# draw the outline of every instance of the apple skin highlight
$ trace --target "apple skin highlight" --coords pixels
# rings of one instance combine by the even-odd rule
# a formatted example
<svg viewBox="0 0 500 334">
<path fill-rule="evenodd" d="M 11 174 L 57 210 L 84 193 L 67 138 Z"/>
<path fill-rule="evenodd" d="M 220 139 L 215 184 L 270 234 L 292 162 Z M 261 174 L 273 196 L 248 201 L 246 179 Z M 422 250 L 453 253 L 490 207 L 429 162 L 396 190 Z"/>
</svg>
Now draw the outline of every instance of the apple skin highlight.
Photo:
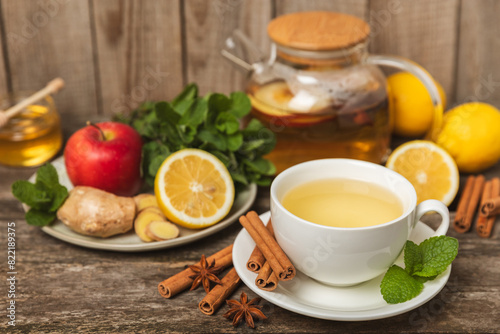
<svg viewBox="0 0 500 334">
<path fill-rule="evenodd" d="M 114 122 L 104 122 L 93 125 L 89 125 L 77 131 L 69 138 L 64 151 L 65 163 L 68 175 L 74 186 L 87 186 L 97 188 L 121 196 L 132 196 L 139 191 L 143 183 L 140 170 L 142 146 L 142 139 L 135 129 L 125 124 Z"/>
</svg>

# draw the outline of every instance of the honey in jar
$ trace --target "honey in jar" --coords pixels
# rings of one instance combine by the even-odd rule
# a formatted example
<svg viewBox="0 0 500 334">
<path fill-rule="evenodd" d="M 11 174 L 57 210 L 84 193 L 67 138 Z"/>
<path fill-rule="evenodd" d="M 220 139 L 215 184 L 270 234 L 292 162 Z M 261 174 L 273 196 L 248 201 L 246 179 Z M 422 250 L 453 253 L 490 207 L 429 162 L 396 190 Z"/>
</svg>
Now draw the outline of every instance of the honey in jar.
<svg viewBox="0 0 500 334">
<path fill-rule="evenodd" d="M 0 128 L 0 164 L 11 166 L 24 166 L 28 167 L 41 165 L 57 154 L 62 145 L 62 136 L 60 119 L 55 107 L 52 97 L 49 95 L 42 100 L 34 104 L 30 105 L 9 120 L 7 124 Z M 18 95 L 5 98 L 0 101 L 0 106 L 3 111 L 31 94 L 16 94 Z"/>
</svg>

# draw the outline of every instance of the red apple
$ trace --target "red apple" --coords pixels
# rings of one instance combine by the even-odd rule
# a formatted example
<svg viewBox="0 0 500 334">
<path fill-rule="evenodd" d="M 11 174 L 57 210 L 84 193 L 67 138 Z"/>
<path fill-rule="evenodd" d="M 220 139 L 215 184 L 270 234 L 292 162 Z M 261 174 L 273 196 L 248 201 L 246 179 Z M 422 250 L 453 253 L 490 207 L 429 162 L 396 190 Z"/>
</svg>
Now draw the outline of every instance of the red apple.
<svg viewBox="0 0 500 334">
<path fill-rule="evenodd" d="M 142 140 L 137 131 L 125 124 L 114 122 L 104 122 L 93 125 L 89 125 L 77 131 L 69 138 L 64 151 L 65 163 L 68 175 L 74 186 L 80 185 L 94 187 L 121 196 L 132 196 L 138 192 L 142 184 L 140 172 Z"/>
</svg>

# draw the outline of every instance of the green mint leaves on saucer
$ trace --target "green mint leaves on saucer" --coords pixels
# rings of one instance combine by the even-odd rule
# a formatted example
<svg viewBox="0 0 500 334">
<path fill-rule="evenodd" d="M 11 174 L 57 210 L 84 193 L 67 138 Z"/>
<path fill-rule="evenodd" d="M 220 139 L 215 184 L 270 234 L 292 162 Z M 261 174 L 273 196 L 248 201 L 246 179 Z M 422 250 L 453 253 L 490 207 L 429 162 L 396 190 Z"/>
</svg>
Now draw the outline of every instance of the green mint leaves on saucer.
<svg viewBox="0 0 500 334">
<path fill-rule="evenodd" d="M 56 218 L 56 211 L 64 202 L 68 196 L 68 192 L 67 188 L 60 184 L 57 172 L 53 165 L 49 164 L 45 164 L 37 170 L 36 181 L 34 184 L 25 180 L 16 181 L 12 186 L 12 193 L 17 199 L 30 207 L 29 211 L 26 213 L 25 218 L 28 224 L 36 226 L 45 226 L 53 222 Z"/>
<path fill-rule="evenodd" d="M 395 304 L 407 301 L 419 295 L 423 288 L 425 282 L 434 279 L 446 269 L 450 265 L 457 255 L 458 251 L 458 243 L 457 239 L 446 236 L 436 236 L 428 239 L 417 245 L 411 241 L 407 241 L 404 250 L 404 257 L 405 269 L 395 265 L 391 266 L 386 273 L 380 285 L 382 295 L 385 301 L 390 304 Z"/>
</svg>

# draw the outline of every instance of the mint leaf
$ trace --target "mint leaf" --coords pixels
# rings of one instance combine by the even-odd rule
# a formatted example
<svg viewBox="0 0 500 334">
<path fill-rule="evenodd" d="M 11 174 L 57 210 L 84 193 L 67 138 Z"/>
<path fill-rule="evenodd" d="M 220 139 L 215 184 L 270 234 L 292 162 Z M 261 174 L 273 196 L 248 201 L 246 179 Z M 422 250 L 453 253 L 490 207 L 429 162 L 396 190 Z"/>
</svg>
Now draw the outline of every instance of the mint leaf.
<svg viewBox="0 0 500 334">
<path fill-rule="evenodd" d="M 437 237 L 432 237 L 422 242 L 419 246 L 422 257 L 422 267 L 417 271 L 415 271 L 411 274 L 422 277 L 430 277 L 439 275 L 449 266 L 458 254 L 458 241 L 454 238 L 443 236 L 435 236 Z"/>
<path fill-rule="evenodd" d="M 34 184 L 29 182 L 25 180 L 20 180 L 15 182 L 12 186 L 12 192 L 15 197 L 20 201 L 26 204 L 32 208 L 41 210 L 46 209 L 51 205 L 52 199 L 49 193 L 43 189 L 41 189 Z"/>
<path fill-rule="evenodd" d="M 55 213 L 62 205 L 68 196 L 68 192 L 67 188 L 59 184 L 57 179 L 57 184 L 56 184 L 52 187 L 53 191 L 53 196 L 51 205 L 48 209 L 49 212 L 51 212 Z"/>
<path fill-rule="evenodd" d="M 235 134 L 228 135 L 226 139 L 227 147 L 230 151 L 236 151 L 240 148 L 243 143 L 243 135 L 240 133 L 233 133 Z"/>
<path fill-rule="evenodd" d="M 405 269 L 410 275 L 416 271 L 422 270 L 422 256 L 421 251 L 418 245 L 413 242 L 409 240 L 406 243 L 404 250 L 404 257 Z"/>
<path fill-rule="evenodd" d="M 218 150 L 225 151 L 227 148 L 226 140 L 225 139 L 221 134 L 206 129 L 202 129 L 197 135 L 198 137 L 203 143 L 210 144 L 216 149 Z"/>
<path fill-rule="evenodd" d="M 208 104 L 206 100 L 198 98 L 183 115 L 179 121 L 179 125 L 188 125 L 193 127 L 197 127 L 198 125 L 202 124 L 205 119 L 208 112 Z"/>
<path fill-rule="evenodd" d="M 36 177 L 36 184 L 23 180 L 16 181 L 12 186 L 12 192 L 16 198 L 30 207 L 30 210 L 26 213 L 25 217 L 28 224 L 38 226 L 44 226 L 50 224 L 56 217 L 55 212 L 64 202 L 68 196 L 68 192 L 67 188 L 60 184 L 56 170 L 51 164 L 46 164 L 38 169 Z"/>
<path fill-rule="evenodd" d="M 215 127 L 216 127 L 218 131 L 226 133 L 230 135 L 233 134 L 238 131 L 239 127 L 239 122 L 237 118 L 232 114 L 228 112 L 221 112 L 217 117 L 215 123 Z"/>
<path fill-rule="evenodd" d="M 34 209 L 32 208 L 26 213 L 25 218 L 28 224 L 36 226 L 46 226 L 53 222 L 56 218 L 56 214 L 52 212 L 48 212 L 40 210 Z"/>
<path fill-rule="evenodd" d="M 385 301 L 390 304 L 395 304 L 407 301 L 417 296 L 423 290 L 423 283 L 419 282 L 409 275 L 407 271 L 396 265 L 392 265 L 388 270 L 384 276 L 380 285 L 382 295 Z"/>
<path fill-rule="evenodd" d="M 51 187 L 59 184 L 59 182 L 58 175 L 56 170 L 52 164 L 45 164 L 38 168 L 36 178 L 36 183 L 37 185 L 42 183 L 43 184 L 49 188 L 53 188 Z"/>
<path fill-rule="evenodd" d="M 230 94 L 231 106 L 230 110 L 228 111 L 238 118 L 241 118 L 245 116 L 250 112 L 251 108 L 251 104 L 250 100 L 246 94 L 242 92 L 234 92 Z"/>
<path fill-rule="evenodd" d="M 179 95 L 172 100 L 172 105 L 176 110 L 180 105 L 184 105 L 188 104 L 194 100 L 198 95 L 198 88 L 196 84 L 194 83 L 189 83 Z"/>
</svg>

